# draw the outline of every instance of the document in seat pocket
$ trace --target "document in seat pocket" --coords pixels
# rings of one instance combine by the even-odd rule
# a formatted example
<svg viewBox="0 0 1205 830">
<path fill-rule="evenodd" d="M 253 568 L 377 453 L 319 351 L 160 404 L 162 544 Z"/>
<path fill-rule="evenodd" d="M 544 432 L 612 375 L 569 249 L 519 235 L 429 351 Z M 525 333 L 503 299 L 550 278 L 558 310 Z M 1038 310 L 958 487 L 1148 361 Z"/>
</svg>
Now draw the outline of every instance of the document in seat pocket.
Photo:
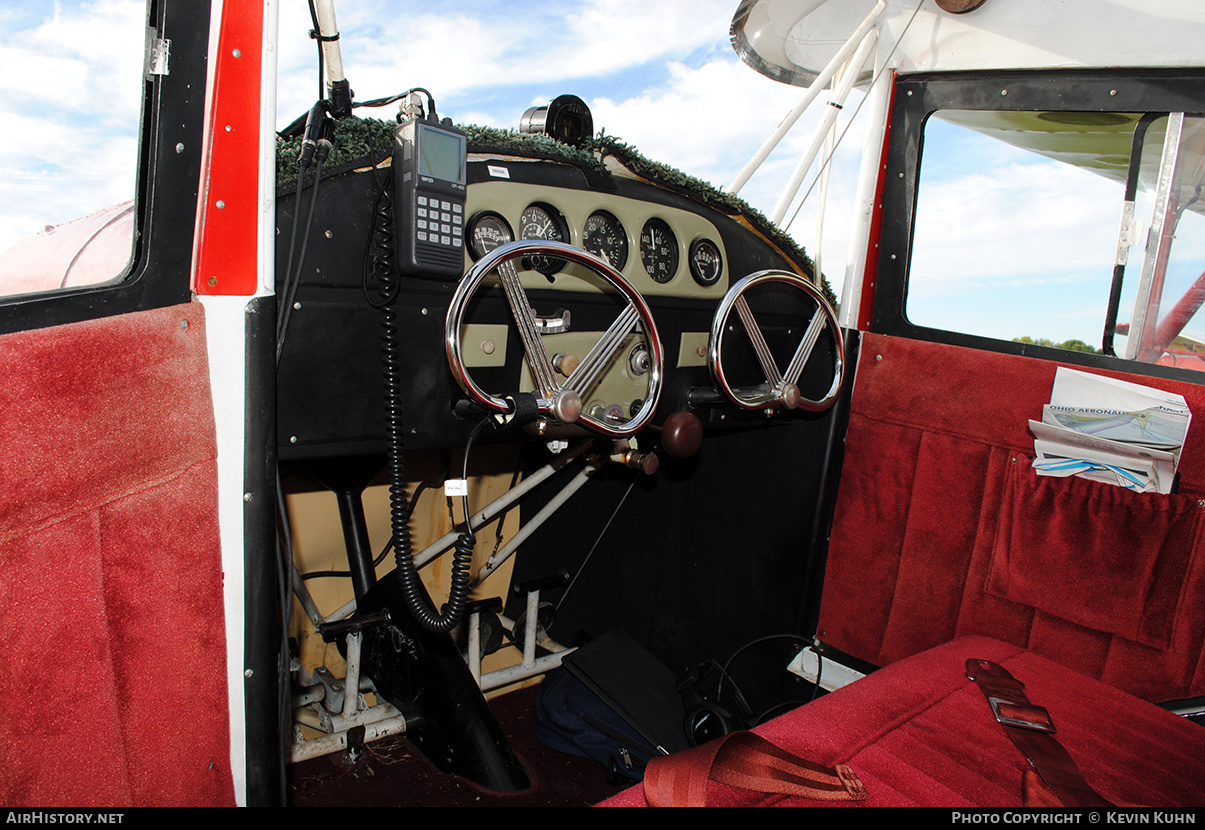
<svg viewBox="0 0 1205 830">
<path fill-rule="evenodd" d="M 1034 474 L 1028 459 L 1019 456 L 1009 469 L 987 585 L 989 593 L 1092 629 L 1110 633 L 1157 648 L 1168 648 L 1198 525 L 1198 500 L 1186 496 L 1137 493 L 1085 480 L 1045 478 Z"/>
</svg>

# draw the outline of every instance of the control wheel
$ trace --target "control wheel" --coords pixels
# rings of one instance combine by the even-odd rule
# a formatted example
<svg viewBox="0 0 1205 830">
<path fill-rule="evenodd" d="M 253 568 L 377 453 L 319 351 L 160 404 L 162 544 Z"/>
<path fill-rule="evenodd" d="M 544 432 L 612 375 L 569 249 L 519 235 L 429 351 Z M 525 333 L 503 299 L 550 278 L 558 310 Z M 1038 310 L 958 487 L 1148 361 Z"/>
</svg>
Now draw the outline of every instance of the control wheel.
<svg viewBox="0 0 1205 830">
<path fill-rule="evenodd" d="M 747 410 L 759 410 L 775 408 L 821 411 L 833 405 L 843 384 L 844 350 L 842 333 L 833 310 L 820 291 L 807 279 L 786 271 L 762 271 L 745 277 L 731 287 L 721 302 L 713 319 L 709 340 L 708 362 L 717 389 L 737 406 Z M 794 350 L 786 369 L 782 371 L 747 299 L 756 288 L 768 284 L 780 285 L 802 293 L 803 318 L 805 322 L 802 338 Z M 734 385 L 729 367 L 725 365 L 725 336 L 732 336 L 738 324 L 729 322 L 734 312 L 752 347 L 763 377 L 761 382 L 750 385 Z M 801 378 L 812 357 L 818 343 L 827 331 L 831 344 L 833 374 L 826 391 L 814 398 L 806 397 L 800 387 Z"/>
<path fill-rule="evenodd" d="M 462 279 L 450 302 L 445 327 L 445 344 L 449 365 L 458 384 L 470 399 L 493 413 L 508 414 L 515 410 L 514 397 L 485 391 L 471 377 L 464 361 L 463 338 L 466 311 L 477 290 L 494 275 L 503 288 L 537 388 L 533 391 L 538 417 L 548 422 L 575 424 L 600 435 L 622 439 L 636 433 L 651 420 L 661 393 L 664 364 L 663 351 L 650 310 L 640 293 L 611 265 L 587 252 L 559 242 L 543 240 L 522 240 L 501 245 L 482 256 Z M 571 368 L 548 354 L 541 330 L 516 270 L 515 260 L 555 257 L 582 266 L 606 284 L 600 288 L 619 295 L 623 309 L 594 345 Z M 616 361 L 622 351 L 626 356 L 630 335 L 642 333 L 647 353 L 640 370 L 647 380 L 647 391 L 628 412 L 618 404 L 584 411 L 583 402 L 589 400 L 600 380 Z"/>
</svg>

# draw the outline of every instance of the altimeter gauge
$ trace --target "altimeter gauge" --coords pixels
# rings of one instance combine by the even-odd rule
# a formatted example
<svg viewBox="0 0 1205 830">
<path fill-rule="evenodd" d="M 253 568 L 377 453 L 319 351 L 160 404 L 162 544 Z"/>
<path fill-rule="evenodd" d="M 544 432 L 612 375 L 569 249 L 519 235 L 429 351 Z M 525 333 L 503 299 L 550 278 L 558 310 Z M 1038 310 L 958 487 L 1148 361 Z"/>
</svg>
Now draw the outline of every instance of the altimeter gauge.
<svg viewBox="0 0 1205 830">
<path fill-rule="evenodd" d="M 534 203 L 523 210 L 520 219 L 520 239 L 534 239 L 569 243 L 568 227 L 563 217 L 555 208 L 543 203 Z M 525 258 L 525 267 L 551 277 L 565 267 L 565 259 L 538 255 Z"/>
</svg>

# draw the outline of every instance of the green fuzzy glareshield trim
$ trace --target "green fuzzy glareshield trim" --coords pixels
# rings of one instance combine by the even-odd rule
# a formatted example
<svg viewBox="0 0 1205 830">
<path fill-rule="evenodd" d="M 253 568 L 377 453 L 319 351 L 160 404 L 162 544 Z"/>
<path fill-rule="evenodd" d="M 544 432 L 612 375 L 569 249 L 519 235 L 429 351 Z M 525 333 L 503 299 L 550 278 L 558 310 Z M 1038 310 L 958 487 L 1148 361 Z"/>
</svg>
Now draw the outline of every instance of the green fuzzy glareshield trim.
<svg viewBox="0 0 1205 830">
<path fill-rule="evenodd" d="M 567 145 L 541 134 L 528 134 L 474 125 L 458 126 L 466 136 L 470 153 L 510 155 L 560 162 L 607 176 L 606 157 L 612 157 L 638 177 L 683 195 L 728 215 L 740 215 L 759 233 L 766 237 L 809 275 L 814 273 L 814 265 L 800 246 L 776 225 L 742 199 L 667 165 L 647 159 L 632 146 L 604 133 L 592 139 L 584 150 Z M 333 149 L 325 164 L 325 173 L 332 175 L 363 165 L 369 157 L 383 158 L 392 151 L 396 123 L 388 120 L 352 117 L 336 121 Z M 277 139 L 277 186 L 281 194 L 295 191 L 301 138 Z M 826 279 L 822 278 L 821 287 L 826 298 L 836 307 L 836 298 Z"/>
</svg>

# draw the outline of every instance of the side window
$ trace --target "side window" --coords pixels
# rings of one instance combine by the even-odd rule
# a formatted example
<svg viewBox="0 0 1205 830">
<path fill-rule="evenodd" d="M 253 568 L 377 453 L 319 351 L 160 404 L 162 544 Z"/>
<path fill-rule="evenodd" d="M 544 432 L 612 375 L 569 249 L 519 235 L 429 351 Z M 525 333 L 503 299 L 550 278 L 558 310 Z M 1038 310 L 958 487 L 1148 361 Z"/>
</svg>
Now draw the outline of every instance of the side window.
<svg viewBox="0 0 1205 830">
<path fill-rule="evenodd" d="M 914 325 L 993 338 L 1091 352 L 1108 351 L 1133 360 L 1205 370 L 1205 320 L 1194 316 L 1205 298 L 1205 202 L 1202 196 L 1205 121 L 1190 115 L 1106 112 L 939 110 L 926 118 L 916 197 L 905 316 Z"/>
<path fill-rule="evenodd" d="M 1131 359 L 1205 371 L 1205 320 L 1196 316 L 1205 299 L 1205 205 L 1202 190 L 1205 180 L 1205 117 L 1182 113 L 1148 115 L 1137 131 L 1130 174 L 1132 195 L 1125 209 L 1134 215 L 1128 258 L 1117 267 L 1126 288 L 1135 294 L 1132 319 L 1118 327 L 1127 333 L 1124 351 L 1119 347 L 1117 353 Z"/>
<path fill-rule="evenodd" d="M 134 207 L 147 28 L 145 0 L 105 0 L 95 3 L 18 4 L 6 11 L 0 35 L 0 61 L 7 69 L 5 94 L 0 97 L 0 119 L 6 126 L 0 163 L 0 296 L 15 296 L 118 281 L 128 272 L 133 246 L 135 212 Z"/>
<path fill-rule="evenodd" d="M 913 324 L 1006 340 L 1100 347 L 1121 212 L 1131 136 L 1137 116 L 1106 113 L 939 111 L 926 120 L 920 171 L 906 313 Z"/>
</svg>

